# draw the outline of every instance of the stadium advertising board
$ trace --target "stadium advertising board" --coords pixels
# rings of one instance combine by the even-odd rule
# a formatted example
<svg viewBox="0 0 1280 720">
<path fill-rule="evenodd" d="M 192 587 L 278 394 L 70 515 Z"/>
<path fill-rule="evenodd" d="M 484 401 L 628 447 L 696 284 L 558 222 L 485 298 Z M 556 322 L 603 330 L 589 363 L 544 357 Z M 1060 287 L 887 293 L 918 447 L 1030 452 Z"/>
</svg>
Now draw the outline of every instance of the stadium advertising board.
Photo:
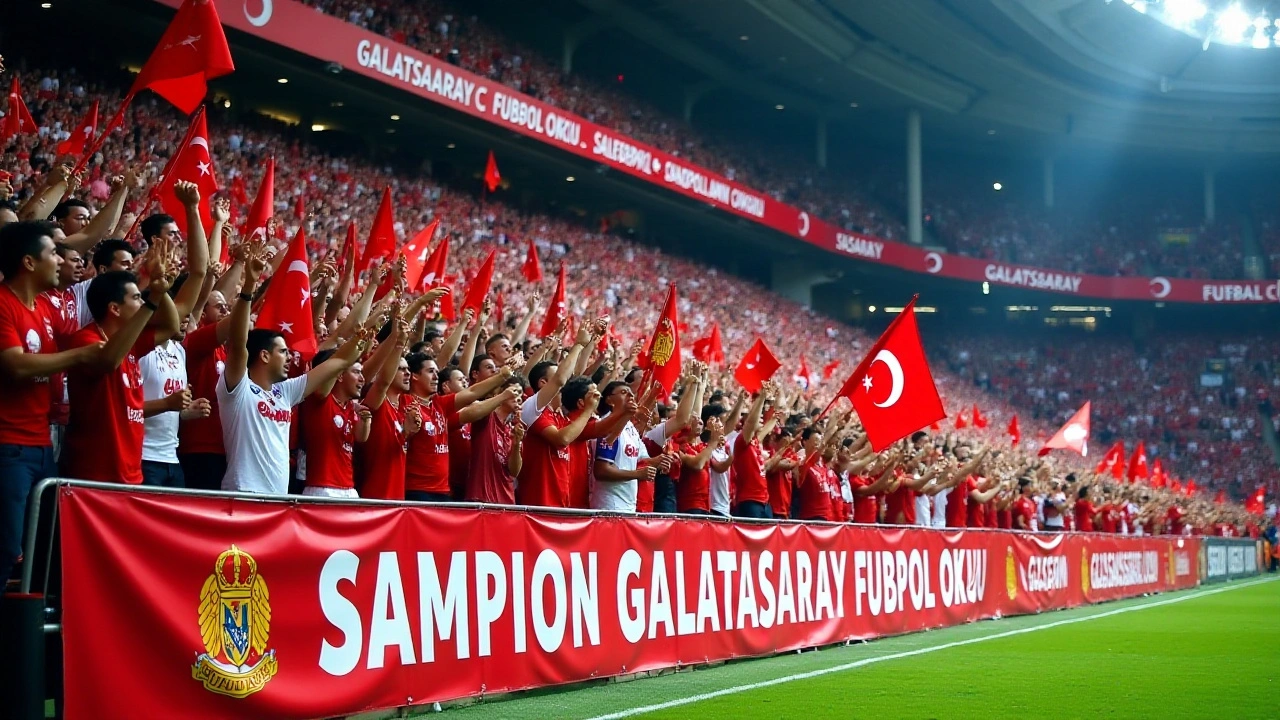
<svg viewBox="0 0 1280 720">
<path fill-rule="evenodd" d="M 1212 583 L 1238 579 L 1259 574 L 1261 568 L 1266 566 L 1266 559 L 1263 555 L 1263 545 L 1261 541 L 1244 538 L 1205 537 L 1201 540 L 1200 559 L 1200 578 L 1202 582 Z"/>
<path fill-rule="evenodd" d="M 931 530 L 840 525 L 748 524 L 667 518 L 560 516 L 499 509 L 462 509 L 182 496 L 64 487 L 59 497 L 63 561 L 66 718 L 213 717 L 315 718 L 564 683 L 900 633 L 1194 586 L 1198 540 Z M 122 648 L 135 648 L 131 662 L 119 662 Z"/>
<path fill-rule="evenodd" d="M 1033 268 L 950 254 L 846 231 L 735 181 L 444 61 L 291 0 L 213 0 L 225 25 L 323 61 L 337 63 L 345 69 L 612 168 L 836 254 L 914 272 L 974 282 L 985 282 L 1077 296 L 1118 300 L 1228 304 L 1274 303 L 1280 301 L 1280 285 L 1275 281 L 1226 281 L 1167 278 L 1116 278 Z M 175 9 L 181 0 L 156 0 Z"/>
</svg>

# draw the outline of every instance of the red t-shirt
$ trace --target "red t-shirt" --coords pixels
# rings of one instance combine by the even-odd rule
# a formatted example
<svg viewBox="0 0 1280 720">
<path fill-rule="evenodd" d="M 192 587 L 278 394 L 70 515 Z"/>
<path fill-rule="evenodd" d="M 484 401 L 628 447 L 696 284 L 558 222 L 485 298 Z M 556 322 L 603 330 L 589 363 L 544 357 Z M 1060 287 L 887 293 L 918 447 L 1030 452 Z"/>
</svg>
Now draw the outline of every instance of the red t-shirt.
<svg viewBox="0 0 1280 720">
<path fill-rule="evenodd" d="M 405 500 L 406 455 L 405 446 L 405 409 L 413 399 L 408 393 L 402 393 L 394 403 L 389 396 L 378 408 L 372 411 L 370 433 L 367 441 L 359 445 L 359 463 L 362 482 L 359 489 L 361 497 L 374 499 Z"/>
<path fill-rule="evenodd" d="M 855 494 L 853 502 L 854 507 L 853 514 L 853 519 L 855 523 L 874 524 L 878 522 L 879 501 L 877 495 L 860 496 Z M 864 476 L 850 476 L 850 482 L 851 488 L 868 487 L 874 483 L 874 479 Z"/>
<path fill-rule="evenodd" d="M 822 460 L 818 460 L 804 468 L 804 478 L 798 486 L 799 501 L 798 518 L 805 520 L 833 520 L 830 486 L 830 475 Z"/>
<path fill-rule="evenodd" d="M 1002 529 L 1012 529 L 1012 510 L 1008 508 L 1001 510 L 994 510 L 992 511 L 996 513 L 995 526 Z"/>
<path fill-rule="evenodd" d="M 1081 532 L 1091 532 L 1095 529 L 1093 520 L 1096 510 L 1093 504 L 1088 499 L 1078 499 L 1074 505 L 1075 529 Z"/>
<path fill-rule="evenodd" d="M 569 418 L 547 405 L 528 429 L 523 443 L 522 466 L 517 489 L 517 500 L 520 504 L 553 507 L 571 507 L 570 486 L 570 474 L 571 458 L 569 448 L 552 444 L 542 437 L 542 431 L 548 428 L 563 428 L 570 424 Z"/>
<path fill-rule="evenodd" d="M 50 377 L 40 377 L 19 381 L 9 377 L 3 377 L 4 392 L 0 407 L 0 443 L 33 447 L 47 447 L 51 445 L 49 422 L 52 394 Z M 0 351 L 19 346 L 24 353 L 50 354 L 58 351 L 53 325 L 58 315 L 46 296 L 36 296 L 34 308 L 28 309 L 5 283 L 0 288 Z"/>
<path fill-rule="evenodd" d="M 183 421 L 179 427 L 179 454 L 194 453 L 225 454 L 219 408 L 216 390 L 216 384 L 225 367 L 226 349 L 224 344 L 217 342 L 217 324 L 207 324 L 189 333 L 182 344 L 186 350 L 188 383 L 193 398 L 206 398 L 211 406 L 211 414 L 206 418 L 195 418 Z"/>
<path fill-rule="evenodd" d="M 1185 513 L 1182 509 L 1176 506 L 1171 506 L 1166 514 L 1167 523 L 1166 534 L 1177 535 L 1182 535 L 1184 530 L 1185 525 L 1184 521 Z"/>
<path fill-rule="evenodd" d="M 1035 526 L 1036 512 L 1036 505 L 1035 501 L 1027 497 L 1020 497 L 1014 501 L 1012 506 L 1014 517 L 1014 522 L 1012 527 L 1016 529 L 1031 530 Z"/>
<path fill-rule="evenodd" d="M 588 441 L 600 437 L 598 426 L 599 420 L 593 417 L 589 419 L 583 431 L 568 448 L 570 459 L 568 483 L 569 508 L 590 509 L 590 494 L 591 450 Z M 652 510 L 652 482 L 650 485 L 649 506 Z M 577 418 L 576 414 L 569 418 L 570 422 Z"/>
<path fill-rule="evenodd" d="M 70 477 L 107 482 L 142 483 L 141 458 L 144 433 L 142 378 L 137 360 L 155 349 L 155 333 L 149 329 L 144 331 L 119 366 L 105 372 L 76 368 L 67 373 L 71 402 L 71 413 L 62 453 L 64 473 Z M 75 348 L 98 343 L 106 338 L 95 321 L 68 339 L 68 348 Z"/>
<path fill-rule="evenodd" d="M 733 482 L 735 490 L 735 502 L 739 504 L 750 501 L 768 504 L 770 499 L 768 485 L 763 470 L 763 450 L 758 439 L 748 443 L 744 434 L 739 434 L 735 440 L 733 451 Z"/>
<path fill-rule="evenodd" d="M 492 414 L 476 421 L 472 427 L 473 433 L 469 445 L 471 455 L 469 463 L 470 472 L 466 478 L 466 486 L 464 496 L 467 501 L 511 505 L 515 503 L 515 479 L 507 470 L 512 444 L 511 425 Z"/>
<path fill-rule="evenodd" d="M 677 510 L 682 513 L 692 510 L 710 511 L 709 485 L 710 479 L 710 459 L 701 470 L 687 466 L 682 466 L 677 484 Z M 687 443 L 681 446 L 680 453 L 686 455 L 698 455 L 706 448 L 706 444 L 699 439 L 692 443 Z"/>
<path fill-rule="evenodd" d="M 913 525 L 917 522 L 915 506 L 916 491 L 903 482 L 897 489 L 886 497 L 886 517 L 885 522 L 891 524 L 902 524 Z M 905 479 L 905 474 L 896 468 L 894 473 Z"/>
<path fill-rule="evenodd" d="M 415 398 L 422 417 L 422 429 L 408 440 L 405 486 L 406 490 L 450 495 L 449 468 L 448 417 L 456 411 L 456 395 L 436 395 L 425 401 Z"/>
<path fill-rule="evenodd" d="M 473 429 L 470 423 L 462 423 L 458 412 L 452 412 L 447 419 L 449 430 L 448 440 L 449 450 L 449 470 L 451 494 L 456 499 L 460 499 L 465 495 L 467 483 L 468 469 L 471 457 L 471 446 Z"/>
<path fill-rule="evenodd" d="M 1116 533 L 1118 528 L 1119 512 L 1118 508 L 1114 504 L 1106 503 L 1100 509 L 1100 531 L 1106 533 Z"/>
<path fill-rule="evenodd" d="M 79 318 L 78 303 L 75 291 L 70 288 L 48 290 L 40 296 L 47 299 L 54 311 L 55 335 L 59 337 L 65 337 L 79 331 Z M 69 421 L 70 411 L 68 391 L 65 372 L 56 374 L 50 377 L 51 407 L 49 417 L 50 424 L 66 425 Z"/>
<path fill-rule="evenodd" d="M 948 495 L 945 513 L 946 517 L 947 527 L 956 528 L 962 528 L 968 526 L 968 516 L 969 494 L 976 486 L 977 480 L 974 476 L 969 475 L 952 489 Z"/>
<path fill-rule="evenodd" d="M 325 396 L 313 395 L 304 400 L 300 414 L 304 418 L 301 442 L 306 454 L 306 486 L 346 489 L 354 488 L 353 456 L 355 427 L 358 420 L 353 401 L 341 405 L 331 393 Z"/>
<path fill-rule="evenodd" d="M 773 516 L 777 518 L 789 518 L 793 494 L 793 472 L 776 469 L 766 475 Z M 793 450 L 787 450 L 784 454 L 785 459 L 798 462 L 800 457 Z"/>
</svg>

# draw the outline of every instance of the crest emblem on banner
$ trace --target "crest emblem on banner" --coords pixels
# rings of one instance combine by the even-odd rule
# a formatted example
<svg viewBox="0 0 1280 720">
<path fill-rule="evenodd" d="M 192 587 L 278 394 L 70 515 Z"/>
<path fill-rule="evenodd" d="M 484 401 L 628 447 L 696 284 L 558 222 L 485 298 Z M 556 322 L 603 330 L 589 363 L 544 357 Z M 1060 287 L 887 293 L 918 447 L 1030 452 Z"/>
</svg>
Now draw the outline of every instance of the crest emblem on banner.
<svg viewBox="0 0 1280 720">
<path fill-rule="evenodd" d="M 1090 561 L 1088 549 L 1086 547 L 1082 552 L 1081 579 L 1081 588 L 1086 596 L 1090 591 Z"/>
<path fill-rule="evenodd" d="M 655 365 L 664 366 L 672 357 L 674 353 L 675 341 L 671 320 L 663 318 L 658 332 L 653 339 L 652 358 Z"/>
<path fill-rule="evenodd" d="M 1007 547 L 1006 564 L 1006 588 L 1008 596 L 1010 600 L 1015 600 L 1017 596 L 1018 582 L 1018 569 L 1016 560 L 1014 554 L 1013 547 Z"/>
<path fill-rule="evenodd" d="M 205 652 L 198 655 L 192 670 L 192 677 L 202 682 L 206 689 L 215 693 L 237 698 L 244 698 L 262 689 L 275 675 L 278 669 L 275 651 L 267 648 L 271 619 L 271 610 L 267 585 L 252 556 L 233 545 L 215 560 L 213 572 L 206 580 L 201 591 L 198 612 L 198 621 Z"/>
</svg>

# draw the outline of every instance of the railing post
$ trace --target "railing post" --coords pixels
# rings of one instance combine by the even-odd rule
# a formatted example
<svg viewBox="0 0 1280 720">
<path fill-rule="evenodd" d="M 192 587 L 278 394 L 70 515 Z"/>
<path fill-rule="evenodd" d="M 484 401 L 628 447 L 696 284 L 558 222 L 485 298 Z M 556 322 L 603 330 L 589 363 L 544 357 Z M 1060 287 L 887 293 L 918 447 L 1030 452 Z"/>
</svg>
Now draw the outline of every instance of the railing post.
<svg viewBox="0 0 1280 720">
<path fill-rule="evenodd" d="M 44 618 L 45 604 L 43 595 L 27 593 L 12 593 L 0 596 L 0 646 L 8 657 L 14 660 L 7 671 L 0 674 L 0 696 L 3 700 L 5 716 L 20 720 L 42 720 L 45 716 L 45 647 Z"/>
</svg>

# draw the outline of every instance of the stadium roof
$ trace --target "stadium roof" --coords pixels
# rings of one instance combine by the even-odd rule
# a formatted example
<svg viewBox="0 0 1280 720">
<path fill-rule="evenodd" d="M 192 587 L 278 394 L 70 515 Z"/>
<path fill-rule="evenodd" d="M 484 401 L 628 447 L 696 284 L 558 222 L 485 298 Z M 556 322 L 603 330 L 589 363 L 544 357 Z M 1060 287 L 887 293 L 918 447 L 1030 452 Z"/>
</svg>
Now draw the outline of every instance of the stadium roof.
<svg viewBox="0 0 1280 720">
<path fill-rule="evenodd" d="M 765 102 L 851 124 L 868 109 L 922 109 L 934 139 L 967 144 L 994 131 L 1021 149 L 1047 152 L 1116 145 L 1208 155 L 1280 153 L 1280 49 L 1207 43 L 1119 0 L 896 0 L 886 3 L 855 0 L 744 0 L 740 3 L 712 2 L 625 0 L 577 0 L 601 20 L 629 33 L 714 82 Z"/>
</svg>

